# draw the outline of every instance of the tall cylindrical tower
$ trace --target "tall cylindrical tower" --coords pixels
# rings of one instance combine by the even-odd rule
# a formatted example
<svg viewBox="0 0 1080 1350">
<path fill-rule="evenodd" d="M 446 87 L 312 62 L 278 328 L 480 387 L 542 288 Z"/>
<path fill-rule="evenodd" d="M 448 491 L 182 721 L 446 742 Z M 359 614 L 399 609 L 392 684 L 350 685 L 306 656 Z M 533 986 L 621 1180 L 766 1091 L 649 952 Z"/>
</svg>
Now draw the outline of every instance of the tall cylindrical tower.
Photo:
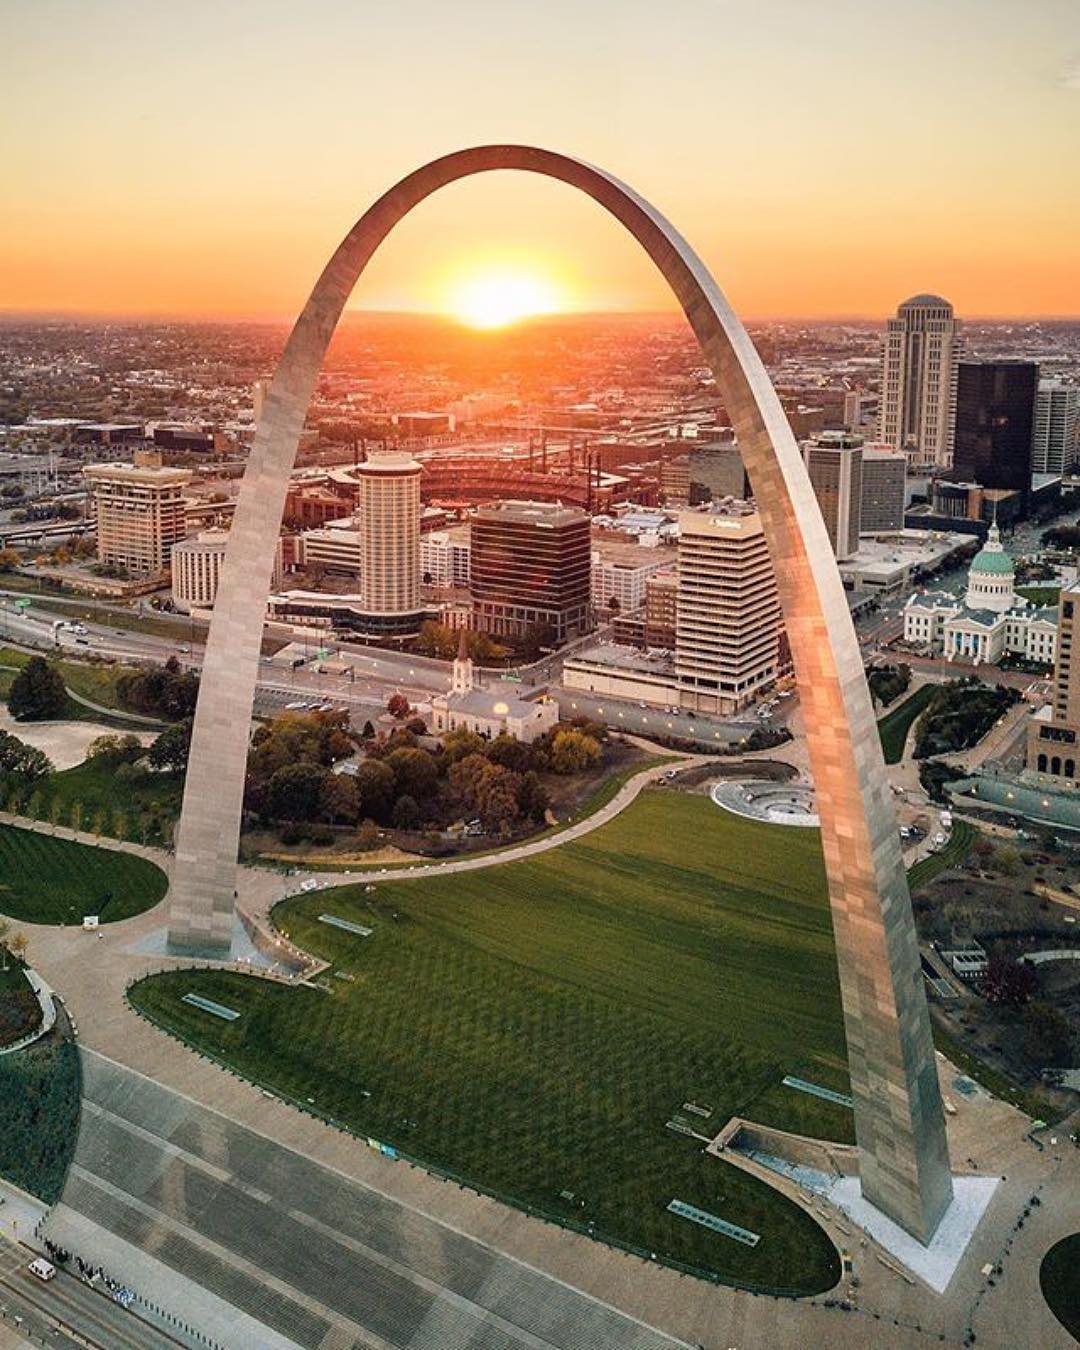
<svg viewBox="0 0 1080 1350">
<path fill-rule="evenodd" d="M 372 452 L 355 471 L 359 486 L 358 505 L 361 533 L 361 589 L 366 613 L 379 616 L 414 614 L 421 609 L 420 586 L 420 485 L 421 465 L 407 452 Z"/>
</svg>

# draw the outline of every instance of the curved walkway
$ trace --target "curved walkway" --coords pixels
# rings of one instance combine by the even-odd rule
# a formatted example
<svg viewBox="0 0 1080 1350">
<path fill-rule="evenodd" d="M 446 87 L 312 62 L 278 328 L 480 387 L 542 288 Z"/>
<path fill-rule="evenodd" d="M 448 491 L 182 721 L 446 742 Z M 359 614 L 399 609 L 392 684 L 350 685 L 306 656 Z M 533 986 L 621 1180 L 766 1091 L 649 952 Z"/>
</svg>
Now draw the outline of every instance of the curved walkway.
<svg viewBox="0 0 1080 1350">
<path fill-rule="evenodd" d="M 673 759 L 641 769 L 626 781 L 609 801 L 577 822 L 536 838 L 471 857 L 387 867 L 360 867 L 350 872 L 319 872 L 319 889 L 376 880 L 382 882 L 465 872 L 523 860 L 583 837 L 612 820 L 634 801 L 643 789 L 661 780 L 669 773 L 708 764 L 715 759 L 713 755 L 672 752 Z M 296 891 L 295 883 L 282 887 L 282 877 L 264 869 L 242 868 L 239 886 L 239 903 L 244 912 L 254 918 L 266 917 L 274 904 Z M 646 742 L 634 742 L 654 751 L 655 747 Z"/>
</svg>

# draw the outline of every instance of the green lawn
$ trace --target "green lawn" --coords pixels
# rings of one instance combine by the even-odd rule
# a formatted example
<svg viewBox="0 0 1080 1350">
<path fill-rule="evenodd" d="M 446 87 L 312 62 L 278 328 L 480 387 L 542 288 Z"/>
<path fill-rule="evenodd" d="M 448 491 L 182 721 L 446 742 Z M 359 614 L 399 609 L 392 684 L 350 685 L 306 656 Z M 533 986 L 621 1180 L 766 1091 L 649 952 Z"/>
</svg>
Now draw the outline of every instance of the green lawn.
<svg viewBox="0 0 1080 1350">
<path fill-rule="evenodd" d="M 7 825 L 0 825 L 0 914 L 25 922 L 65 925 L 78 924 L 86 914 L 99 914 L 103 922 L 114 922 L 137 914 L 157 903 L 165 894 L 167 882 L 164 872 L 148 860 L 127 853 L 94 847 Z"/>
<path fill-rule="evenodd" d="M 1073 1234 L 1056 1243 L 1045 1255 L 1040 1267 L 1040 1286 L 1044 1297 L 1051 1310 L 1073 1338 L 1080 1341 L 1080 1234 Z"/>
<path fill-rule="evenodd" d="M 848 1082 L 835 961 L 818 834 L 750 822 L 717 810 L 704 796 L 648 791 L 618 817 L 585 838 L 525 861 L 457 875 L 377 884 L 369 895 L 363 883 L 288 901 L 274 916 L 293 940 L 333 962 L 319 989 L 285 987 L 219 971 L 184 971 L 147 978 L 130 991 L 134 1005 L 182 1038 L 287 1097 L 513 1202 L 729 1281 L 806 1292 L 830 1288 L 838 1276 L 834 1248 L 814 1222 L 771 1188 L 701 1151 L 701 1144 L 664 1127 L 685 1101 L 713 1108 L 703 1133 L 712 1134 L 733 1113 L 842 1140 L 852 1139 L 850 1111 L 779 1086 L 788 1072 L 843 1090 Z M 665 1212 L 670 1199 L 679 1198 L 764 1235 L 756 1249 L 749 1248 Z M 218 1021 L 180 1001 L 194 990 L 242 1012 L 235 1024 Z M 373 927 L 365 940 L 316 921 L 324 911 Z"/>
<path fill-rule="evenodd" d="M 924 710 L 937 691 L 938 685 L 927 684 L 922 686 L 878 722 L 878 726 L 886 763 L 891 764 L 900 762 L 911 725 Z"/>
<path fill-rule="evenodd" d="M 174 773 L 151 773 L 145 779 L 125 780 L 117 775 L 116 767 L 91 758 L 72 768 L 55 773 L 35 784 L 0 779 L 0 806 L 10 812 L 131 842 L 164 845 L 171 844 L 174 822 L 179 813 L 183 783 L 182 777 Z"/>
<path fill-rule="evenodd" d="M 958 864 L 966 856 L 975 840 L 976 830 L 968 822 L 956 819 L 946 844 L 938 851 L 925 857 L 913 865 L 908 874 L 909 886 L 913 893 L 926 885 L 941 872 Z"/>
<path fill-rule="evenodd" d="M 1041 607 L 1047 607 L 1056 606 L 1059 602 L 1061 585 L 1025 585 L 1016 587 L 1016 594 L 1028 600 Z"/>
</svg>

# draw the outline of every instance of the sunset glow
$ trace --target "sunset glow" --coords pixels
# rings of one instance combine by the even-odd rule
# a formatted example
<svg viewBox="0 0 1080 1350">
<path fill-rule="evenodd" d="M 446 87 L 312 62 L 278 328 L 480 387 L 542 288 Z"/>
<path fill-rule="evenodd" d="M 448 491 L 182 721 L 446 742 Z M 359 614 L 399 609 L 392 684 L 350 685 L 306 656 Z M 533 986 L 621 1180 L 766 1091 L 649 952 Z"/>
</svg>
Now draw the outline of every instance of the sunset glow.
<svg viewBox="0 0 1080 1350">
<path fill-rule="evenodd" d="M 555 284 L 543 276 L 522 271 L 503 269 L 472 274 L 462 279 L 451 288 L 448 307 L 453 316 L 466 325 L 483 329 L 498 328 L 532 316 L 557 312 L 564 307 Z"/>
</svg>

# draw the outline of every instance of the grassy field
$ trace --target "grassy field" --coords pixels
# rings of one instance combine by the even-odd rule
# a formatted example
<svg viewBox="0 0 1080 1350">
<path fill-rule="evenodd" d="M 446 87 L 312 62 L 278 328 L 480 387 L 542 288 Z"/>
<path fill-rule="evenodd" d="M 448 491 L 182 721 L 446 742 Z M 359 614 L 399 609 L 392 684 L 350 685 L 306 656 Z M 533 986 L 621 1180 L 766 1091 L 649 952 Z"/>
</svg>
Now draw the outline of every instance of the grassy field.
<svg viewBox="0 0 1080 1350">
<path fill-rule="evenodd" d="M 0 825 L 0 914 L 25 922 L 65 925 L 81 923 L 84 914 L 98 914 L 104 922 L 114 922 L 137 914 L 157 903 L 164 896 L 167 883 L 164 872 L 148 860 L 124 852 L 102 849 L 6 825 Z"/>
<path fill-rule="evenodd" d="M 910 727 L 927 706 L 937 690 L 938 685 L 928 684 L 922 686 L 878 722 L 878 726 L 886 763 L 891 764 L 900 762 Z"/>
<path fill-rule="evenodd" d="M 733 1113 L 849 1141 L 850 1111 L 779 1086 L 789 1072 L 843 1090 L 847 1083 L 837 977 L 818 835 L 750 822 L 718 811 L 705 797 L 648 791 L 617 818 L 585 838 L 525 861 L 447 877 L 345 887 L 289 901 L 274 916 L 291 938 L 333 963 L 320 989 L 286 988 L 228 973 L 184 971 L 148 978 L 131 989 L 133 1005 L 179 1036 L 288 1098 L 523 1206 L 727 1280 L 807 1292 L 831 1287 L 837 1276 L 834 1249 L 812 1220 L 769 1187 L 703 1153 L 699 1143 L 664 1127 L 686 1101 L 711 1107 L 710 1118 L 685 1117 L 710 1135 Z M 748 1248 L 665 1212 L 671 1198 L 682 1199 L 763 1235 L 757 1249 Z M 242 1012 L 237 1023 L 222 1023 L 180 1001 L 193 989 Z M 374 928 L 366 941 L 317 922 L 324 911 Z"/>
<path fill-rule="evenodd" d="M 1058 1242 L 1046 1253 L 1041 1264 L 1039 1276 L 1042 1293 L 1051 1310 L 1073 1338 L 1080 1341 L 1080 1234 L 1073 1234 Z"/>
</svg>

